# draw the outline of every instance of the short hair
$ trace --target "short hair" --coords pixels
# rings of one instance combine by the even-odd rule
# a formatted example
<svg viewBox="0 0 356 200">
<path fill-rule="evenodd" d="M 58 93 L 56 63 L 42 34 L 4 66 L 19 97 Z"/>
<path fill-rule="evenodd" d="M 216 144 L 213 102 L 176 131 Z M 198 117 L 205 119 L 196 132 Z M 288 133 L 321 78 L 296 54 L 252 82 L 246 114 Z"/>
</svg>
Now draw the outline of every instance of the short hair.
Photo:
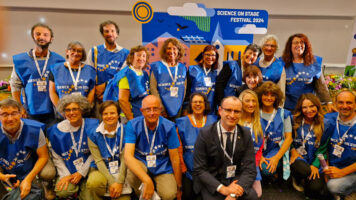
<svg viewBox="0 0 356 200">
<path fill-rule="evenodd" d="M 78 45 L 83 49 L 82 53 L 82 57 L 80 61 L 85 61 L 87 57 L 85 47 L 78 41 L 74 41 L 70 42 L 67 46 L 66 50 L 70 50 L 74 47 L 72 46 Z M 65 57 L 68 58 L 68 56 Z"/>
<path fill-rule="evenodd" d="M 17 108 L 20 112 L 22 109 L 22 105 L 18 102 L 12 98 L 8 98 L 6 99 L 5 99 L 1 101 L 0 102 L 0 109 L 4 108 L 9 107 Z"/>
<path fill-rule="evenodd" d="M 252 74 L 254 76 L 260 77 L 259 78 L 258 83 L 261 83 L 263 80 L 262 73 L 260 69 L 256 66 L 255 65 L 251 65 L 247 67 L 246 67 L 243 73 L 242 81 L 243 80 L 246 84 L 246 77 L 250 76 Z"/>
<path fill-rule="evenodd" d="M 146 54 L 146 63 L 145 63 L 147 67 L 149 64 L 149 55 L 150 55 L 147 49 L 145 49 L 147 48 L 141 45 L 137 45 L 139 46 L 136 46 L 132 48 L 131 48 L 130 52 L 127 57 L 126 62 L 128 66 L 132 65 L 134 58 L 134 54 L 137 52 L 144 51 Z"/>
<path fill-rule="evenodd" d="M 253 51 L 254 52 L 258 52 L 258 57 L 260 56 L 262 52 L 261 47 L 260 47 L 256 44 L 252 43 L 250 44 L 245 48 L 244 53 L 245 53 L 249 50 Z"/>
<path fill-rule="evenodd" d="M 170 39 L 165 40 L 161 49 L 160 50 L 160 54 L 161 58 L 165 61 L 167 61 L 167 58 L 166 51 L 168 47 L 168 44 L 171 43 L 178 48 L 178 54 L 176 62 L 180 61 L 184 55 L 184 49 L 181 43 L 175 38 L 168 38 Z"/>
<path fill-rule="evenodd" d="M 51 37 L 52 38 L 54 37 L 53 30 L 46 24 L 42 23 L 38 23 L 34 25 L 33 25 L 31 29 L 31 36 L 34 40 L 33 32 L 34 34 L 34 29 L 38 27 L 42 27 L 48 29 L 50 31 Z"/>
<path fill-rule="evenodd" d="M 204 57 L 204 53 L 208 51 L 212 51 L 211 50 L 215 52 L 216 53 L 216 57 L 215 57 L 216 59 L 212 66 L 213 71 L 214 70 L 218 69 L 219 65 L 219 54 L 217 48 L 213 45 L 207 45 L 203 50 L 195 59 L 196 62 L 202 67 L 203 67 L 204 59 L 203 61 Z"/>
<path fill-rule="evenodd" d="M 101 32 L 102 36 L 104 31 L 104 26 L 108 25 L 112 25 L 110 24 L 114 25 L 118 36 L 120 31 L 119 28 L 119 27 L 114 21 L 108 20 L 103 22 L 99 25 L 100 34 Z"/>
<path fill-rule="evenodd" d="M 192 114 L 193 112 L 192 105 L 192 101 L 195 96 L 201 96 L 204 100 L 205 109 L 203 113 L 203 115 L 207 115 L 209 114 L 211 110 L 209 102 L 206 96 L 206 95 L 203 94 L 198 92 L 196 92 L 192 94 L 191 93 L 190 97 L 188 109 L 188 113 Z"/>
<path fill-rule="evenodd" d="M 263 105 L 262 100 L 262 95 L 266 94 L 270 92 L 276 97 L 273 106 L 276 110 L 281 105 L 282 105 L 284 97 L 282 92 L 280 88 L 274 83 L 271 81 L 266 81 L 260 86 L 256 89 L 256 92 L 258 95 L 259 102 L 261 106 L 262 109 Z"/>
<path fill-rule="evenodd" d="M 238 97 L 234 96 L 226 96 L 228 97 L 224 97 L 221 101 L 220 107 L 222 107 L 223 104 L 226 100 L 231 99 L 235 101 L 240 101 L 238 102 L 242 103 L 240 99 Z"/>
<path fill-rule="evenodd" d="M 67 106 L 72 103 L 75 103 L 79 105 L 79 107 L 83 114 L 88 113 L 90 112 L 91 108 L 91 106 L 86 97 L 85 97 L 80 94 L 72 93 L 73 94 L 66 95 L 61 98 L 58 102 L 57 107 L 58 112 L 63 113 L 66 107 Z"/>
<path fill-rule="evenodd" d="M 100 104 L 99 108 L 99 112 L 101 119 L 102 117 L 102 115 L 104 111 L 107 107 L 112 106 L 112 105 L 115 106 L 117 111 L 118 115 L 120 115 L 120 108 L 118 103 L 114 101 L 110 100 L 106 101 L 105 101 L 101 104 Z"/>
<path fill-rule="evenodd" d="M 264 36 L 260 41 L 260 47 L 262 48 L 266 42 L 270 41 L 271 40 L 275 41 L 276 43 L 276 51 L 279 49 L 278 38 L 277 36 L 273 34 L 271 34 Z"/>
<path fill-rule="evenodd" d="M 335 97 L 335 102 L 337 102 L 337 100 L 338 96 L 342 93 L 346 93 L 345 92 L 350 94 L 354 96 L 354 100 L 356 103 L 356 93 L 353 91 L 351 91 L 347 89 L 343 89 L 339 91 Z"/>
</svg>

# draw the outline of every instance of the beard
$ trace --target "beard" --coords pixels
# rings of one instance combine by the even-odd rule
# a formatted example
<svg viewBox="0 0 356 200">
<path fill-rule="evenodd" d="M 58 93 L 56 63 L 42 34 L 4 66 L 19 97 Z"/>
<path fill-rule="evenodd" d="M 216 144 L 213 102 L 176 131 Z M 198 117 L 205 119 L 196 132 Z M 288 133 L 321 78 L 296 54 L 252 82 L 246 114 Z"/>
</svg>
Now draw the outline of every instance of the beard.
<svg viewBox="0 0 356 200">
<path fill-rule="evenodd" d="M 106 39 L 104 40 L 110 45 L 114 45 L 116 41 L 115 39 L 111 41 L 112 40 Z"/>
<path fill-rule="evenodd" d="M 48 49 L 48 48 L 51 43 L 51 41 L 44 43 L 41 42 L 43 41 L 38 41 L 34 40 L 34 41 L 37 46 L 42 48 L 43 49 Z"/>
</svg>

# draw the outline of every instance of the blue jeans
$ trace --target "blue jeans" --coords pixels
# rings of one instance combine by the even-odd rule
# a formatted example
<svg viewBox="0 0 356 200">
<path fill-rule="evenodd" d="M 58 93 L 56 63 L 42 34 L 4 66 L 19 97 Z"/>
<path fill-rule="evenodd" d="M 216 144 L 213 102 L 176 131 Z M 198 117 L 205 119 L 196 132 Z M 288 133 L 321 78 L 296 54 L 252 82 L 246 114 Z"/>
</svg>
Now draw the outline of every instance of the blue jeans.
<svg viewBox="0 0 356 200">
<path fill-rule="evenodd" d="M 356 192 L 356 173 L 355 173 L 339 178 L 331 179 L 327 182 L 327 186 L 329 190 L 332 194 L 345 196 L 350 194 L 354 192 Z"/>
</svg>

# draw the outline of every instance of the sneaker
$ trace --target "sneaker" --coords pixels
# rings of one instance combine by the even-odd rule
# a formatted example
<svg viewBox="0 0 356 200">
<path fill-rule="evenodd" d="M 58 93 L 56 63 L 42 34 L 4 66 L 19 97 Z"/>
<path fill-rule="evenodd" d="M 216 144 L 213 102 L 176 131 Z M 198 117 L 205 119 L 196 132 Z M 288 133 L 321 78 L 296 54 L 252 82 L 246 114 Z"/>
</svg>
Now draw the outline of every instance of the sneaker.
<svg viewBox="0 0 356 200">
<path fill-rule="evenodd" d="M 298 185 L 296 180 L 293 176 L 292 178 L 292 185 L 294 189 L 300 192 L 304 192 L 304 187 L 302 185 Z"/>
</svg>

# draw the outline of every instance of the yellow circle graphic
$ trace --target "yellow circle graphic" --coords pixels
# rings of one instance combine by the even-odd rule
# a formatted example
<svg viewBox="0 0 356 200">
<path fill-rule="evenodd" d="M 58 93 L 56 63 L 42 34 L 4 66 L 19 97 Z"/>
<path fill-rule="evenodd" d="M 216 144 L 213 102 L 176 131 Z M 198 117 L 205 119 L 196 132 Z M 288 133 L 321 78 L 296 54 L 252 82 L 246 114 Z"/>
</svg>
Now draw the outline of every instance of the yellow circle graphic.
<svg viewBox="0 0 356 200">
<path fill-rule="evenodd" d="M 142 1 L 138 1 L 140 2 L 135 3 L 132 9 L 132 15 L 135 20 L 140 23 L 144 24 L 149 22 L 152 20 L 154 12 L 151 6 L 148 2 Z"/>
</svg>

